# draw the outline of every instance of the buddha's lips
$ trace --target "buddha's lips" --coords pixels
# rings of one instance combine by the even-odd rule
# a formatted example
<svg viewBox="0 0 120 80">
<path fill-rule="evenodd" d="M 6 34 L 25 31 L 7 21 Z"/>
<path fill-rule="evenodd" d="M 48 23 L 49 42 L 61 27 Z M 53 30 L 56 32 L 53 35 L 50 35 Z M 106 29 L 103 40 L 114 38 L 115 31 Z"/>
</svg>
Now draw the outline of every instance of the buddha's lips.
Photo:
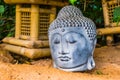
<svg viewBox="0 0 120 80">
<path fill-rule="evenodd" d="M 59 56 L 61 57 L 57 57 L 62 61 L 67 61 L 71 60 L 71 58 L 67 56 Z"/>
</svg>

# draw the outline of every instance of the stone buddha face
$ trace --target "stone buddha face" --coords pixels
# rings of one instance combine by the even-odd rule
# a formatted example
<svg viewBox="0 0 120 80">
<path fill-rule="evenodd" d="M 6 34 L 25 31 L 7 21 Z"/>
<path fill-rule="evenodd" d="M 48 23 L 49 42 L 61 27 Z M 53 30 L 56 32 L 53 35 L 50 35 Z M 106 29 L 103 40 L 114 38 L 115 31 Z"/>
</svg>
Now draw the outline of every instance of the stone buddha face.
<svg viewBox="0 0 120 80">
<path fill-rule="evenodd" d="M 51 44 L 53 51 L 52 50 L 53 54 L 54 60 L 56 64 L 56 65 L 62 68 L 67 68 L 65 69 L 73 68 L 83 65 L 87 63 L 87 59 L 89 55 L 87 52 L 88 50 L 87 51 L 88 47 L 86 41 L 87 43 L 87 41 L 84 36 L 84 35 L 74 32 L 68 32 L 62 35 L 58 33 L 56 33 L 51 37 L 53 37 L 51 41 L 52 42 L 52 46 Z"/>
<path fill-rule="evenodd" d="M 55 67 L 59 69 L 67 71 L 79 71 L 90 70 L 95 67 L 95 64 L 93 58 L 93 53 L 96 42 L 96 38 L 95 37 L 96 35 L 95 30 L 90 30 L 92 29 L 96 29 L 91 27 L 94 27 L 93 23 L 90 20 L 90 23 L 88 18 L 88 22 L 83 19 L 80 19 L 83 17 L 81 17 L 77 19 L 77 17 L 72 18 L 65 18 L 59 17 L 50 25 L 49 32 L 49 41 L 51 50 L 51 54 L 53 59 L 54 67 Z M 88 24 L 90 25 L 85 25 L 83 24 Z M 88 27 L 90 27 L 89 31 L 88 28 Z M 59 15 L 61 15 L 60 13 Z"/>
</svg>

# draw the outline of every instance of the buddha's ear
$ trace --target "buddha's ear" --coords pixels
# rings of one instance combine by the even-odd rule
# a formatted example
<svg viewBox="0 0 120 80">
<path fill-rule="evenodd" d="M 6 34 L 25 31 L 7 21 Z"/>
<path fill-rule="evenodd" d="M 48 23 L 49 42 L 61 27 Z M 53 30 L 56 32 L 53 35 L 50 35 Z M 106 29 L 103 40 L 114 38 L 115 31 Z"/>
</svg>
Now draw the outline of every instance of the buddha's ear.
<svg viewBox="0 0 120 80">
<path fill-rule="evenodd" d="M 97 40 L 98 39 L 94 39 L 94 43 L 93 41 L 94 46 L 96 46 Z"/>
<path fill-rule="evenodd" d="M 91 47 L 92 52 L 91 53 L 91 54 L 88 58 L 87 66 L 88 70 L 90 70 L 94 68 L 95 67 L 95 63 L 93 57 L 93 55 L 95 47 L 97 40 L 98 39 L 94 39 L 93 44 L 92 46 L 94 47 Z"/>
<path fill-rule="evenodd" d="M 97 39 L 93 39 L 95 40 L 89 45 L 90 52 L 93 54 L 91 55 L 93 55 L 96 45 Z M 91 52 L 91 51 L 92 51 L 93 52 Z"/>
<path fill-rule="evenodd" d="M 93 57 L 94 56 L 90 56 L 88 59 L 87 66 L 88 70 L 90 70 L 94 68 L 95 67 L 95 63 Z"/>
</svg>

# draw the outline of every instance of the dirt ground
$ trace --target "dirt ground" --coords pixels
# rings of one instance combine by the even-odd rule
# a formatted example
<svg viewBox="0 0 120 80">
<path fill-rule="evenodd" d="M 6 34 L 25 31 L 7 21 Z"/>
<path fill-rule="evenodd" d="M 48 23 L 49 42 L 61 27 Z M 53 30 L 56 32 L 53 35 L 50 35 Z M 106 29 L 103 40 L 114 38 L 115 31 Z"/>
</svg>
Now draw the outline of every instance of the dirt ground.
<svg viewBox="0 0 120 80">
<path fill-rule="evenodd" d="M 12 64 L 8 62 L 13 59 L 11 57 L 7 55 L 10 59 L 8 59 L 5 57 L 7 59 L 2 59 L 3 57 L 1 59 L 4 60 L 0 62 L 0 80 L 120 80 L 120 46 L 115 46 L 113 47 L 106 47 L 96 48 L 94 54 L 94 58 L 96 63 L 96 67 L 92 70 L 91 71 L 79 72 L 67 72 L 53 68 L 52 61 L 52 59 L 51 58 L 45 59 L 41 59 L 37 61 L 35 61 L 31 63 L 33 65 L 25 64 Z"/>
</svg>

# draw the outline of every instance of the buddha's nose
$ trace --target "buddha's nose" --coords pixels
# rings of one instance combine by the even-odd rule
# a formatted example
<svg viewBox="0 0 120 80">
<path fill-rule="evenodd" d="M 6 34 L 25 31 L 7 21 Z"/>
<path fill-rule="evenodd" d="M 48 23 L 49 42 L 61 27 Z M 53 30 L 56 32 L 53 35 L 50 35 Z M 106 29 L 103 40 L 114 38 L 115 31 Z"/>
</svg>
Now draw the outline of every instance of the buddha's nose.
<svg viewBox="0 0 120 80">
<path fill-rule="evenodd" d="M 62 51 L 58 54 L 65 55 L 69 53 L 66 52 Z"/>
<path fill-rule="evenodd" d="M 65 55 L 68 54 L 68 49 L 65 43 L 63 44 L 65 45 L 61 44 L 61 48 L 60 53 L 61 55 Z"/>
</svg>

